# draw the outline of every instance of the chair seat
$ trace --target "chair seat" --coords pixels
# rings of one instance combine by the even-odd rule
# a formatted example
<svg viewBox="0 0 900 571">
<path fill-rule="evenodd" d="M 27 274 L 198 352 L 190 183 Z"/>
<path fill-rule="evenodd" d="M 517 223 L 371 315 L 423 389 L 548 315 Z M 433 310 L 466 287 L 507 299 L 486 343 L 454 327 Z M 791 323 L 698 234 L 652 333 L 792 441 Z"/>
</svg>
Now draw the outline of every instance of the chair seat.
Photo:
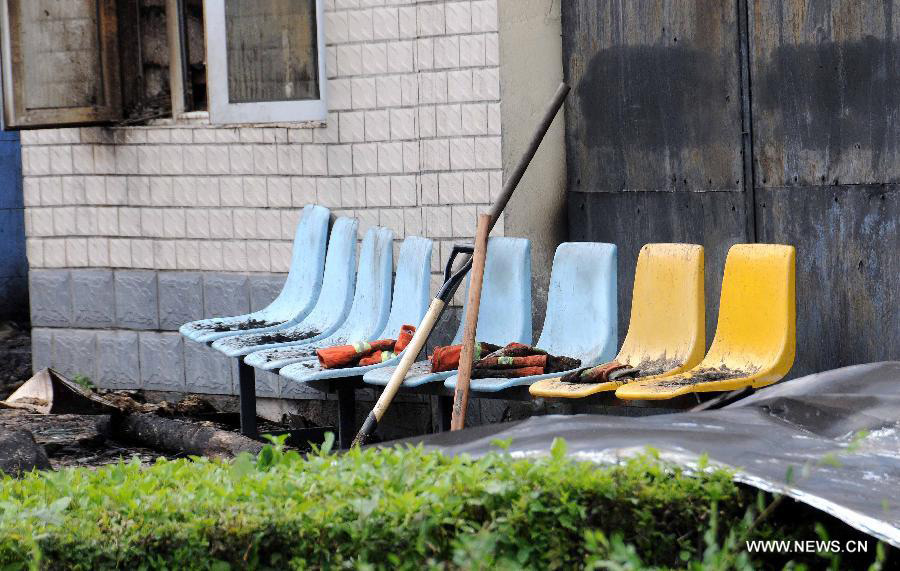
<svg viewBox="0 0 900 571">
<path fill-rule="evenodd" d="M 664 400 L 691 393 L 729 391 L 750 387 L 756 388 L 775 383 L 786 375 L 792 366 L 795 355 L 795 249 L 791 246 L 771 244 L 737 244 L 730 248 L 725 264 L 716 333 L 708 353 L 697 366 L 685 372 L 653 376 L 623 385 L 616 390 L 616 397 L 627 400 Z"/>
<path fill-rule="evenodd" d="M 323 369 L 317 360 L 300 361 L 286 366 L 279 371 L 280 376 L 295 382 L 306 382 L 318 380 L 346 378 L 359 377 L 370 371 L 382 368 L 399 363 L 401 357 L 399 355 L 390 359 L 378 364 L 345 368 Z"/>
<path fill-rule="evenodd" d="M 239 316 L 219 318 L 212 318 L 193 322 L 182 325 L 179 332 L 190 340 L 202 343 L 208 343 L 229 336 L 241 334 L 258 334 L 273 331 L 296 322 L 295 316 L 285 315 L 271 319 L 264 315 L 256 314 L 248 314 Z"/>
<path fill-rule="evenodd" d="M 473 378 L 470 382 L 470 390 L 478 392 L 497 392 L 518 386 L 527 386 L 539 381 L 556 377 L 567 373 L 571 371 L 559 372 L 515 378 Z M 455 374 L 444 381 L 444 386 L 453 389 L 456 387 L 457 375 Z"/>
<path fill-rule="evenodd" d="M 532 396 L 546 398 L 570 398 L 574 399 L 585 398 L 602 392 L 615 391 L 622 383 L 615 381 L 611 381 L 599 383 L 571 383 L 562 381 L 558 373 L 550 378 L 542 380 L 531 385 L 529 391 Z"/>
<path fill-rule="evenodd" d="M 622 346 L 614 360 L 629 367 L 647 371 L 646 375 L 681 372 L 694 366 L 702 360 L 705 344 L 704 251 L 702 246 L 689 244 L 646 244 L 641 249 L 636 263 L 629 328 Z M 561 382 L 559 374 L 531 385 L 529 391 L 532 396 L 548 398 L 584 398 L 602 392 L 615 391 L 623 382 L 581 383 Z"/>
<path fill-rule="evenodd" d="M 536 346 L 554 355 L 571 357 L 579 360 L 582 366 L 591 366 L 612 358 L 617 344 L 616 281 L 616 248 L 613 244 L 581 242 L 560 244 L 555 253 L 551 272 L 544 326 Z M 518 386 L 527 386 L 544 379 L 558 377 L 566 371 L 515 378 L 471 378 L 470 389 L 479 392 L 497 392 Z M 457 378 L 455 374 L 443 382 L 446 387 L 455 389 Z"/>
<path fill-rule="evenodd" d="M 264 309 L 244 315 L 205 319 L 186 323 L 179 328 L 179 332 L 188 339 L 198 342 L 208 343 L 231 335 L 268 332 L 297 323 L 308 315 L 314 306 L 322 288 L 330 214 L 329 210 L 321 206 L 307 205 L 304 209 L 295 234 L 291 264 L 284 286 L 278 296 Z"/>
<path fill-rule="evenodd" d="M 278 346 L 287 342 L 296 343 L 311 342 L 324 338 L 338 329 L 344 321 L 351 306 L 356 279 L 356 257 L 358 221 L 347 217 L 340 217 L 334 223 L 328 245 L 321 291 L 312 310 L 300 321 L 261 331 L 234 333 L 214 341 L 211 347 L 230 357 L 240 357 L 264 348 Z M 364 247 L 375 239 L 374 230 L 369 231 L 362 242 Z"/>
<path fill-rule="evenodd" d="M 427 360 L 414 362 L 404 379 L 403 386 L 409 388 L 416 387 L 431 383 L 444 381 L 447 378 L 456 374 L 456 370 L 433 373 L 431 371 L 431 362 Z M 365 373 L 363 379 L 365 383 L 378 386 L 386 386 L 397 367 L 388 365 Z"/>
<path fill-rule="evenodd" d="M 256 352 L 288 346 L 299 346 L 314 343 L 327 337 L 334 331 L 327 329 L 323 331 L 314 326 L 301 323 L 293 326 L 272 329 L 274 330 L 245 335 L 228 337 L 217 340 L 212 343 L 211 347 L 229 357 L 240 357 L 249 355 Z"/>
<path fill-rule="evenodd" d="M 482 296 L 479 312 L 478 340 L 498 345 L 504 345 L 510 342 L 531 344 L 531 282 L 530 241 L 521 238 L 493 237 L 489 239 Z M 430 374 L 430 361 L 422 361 L 414 364 L 402 386 L 412 387 L 434 382 L 441 382 L 457 371 Z M 387 384 L 394 367 L 383 367 L 364 375 L 364 383 L 383 386 Z M 463 308 L 463 315 L 451 344 L 457 344 L 461 342 L 466 313 L 469 309 L 466 304 Z"/>
<path fill-rule="evenodd" d="M 405 238 L 400 250 L 390 314 L 382 332 L 374 337 L 378 339 L 395 339 L 402 327 L 408 324 L 418 324 L 426 313 L 429 305 L 430 273 L 433 244 L 431 240 L 414 236 Z M 397 356 L 381 363 L 368 366 L 333 369 L 322 369 L 318 367 L 313 372 L 305 360 L 299 363 L 297 367 L 286 365 L 279 374 L 294 380 L 307 380 L 308 374 L 317 374 L 316 379 L 351 377 L 360 376 L 369 371 L 398 363 L 401 357 Z"/>
<path fill-rule="evenodd" d="M 708 392 L 731 391 L 749 386 L 756 387 L 765 386 L 776 381 L 767 379 L 765 372 L 751 373 L 733 370 L 726 366 L 711 368 L 700 371 L 695 369 L 686 373 L 654 377 L 625 384 L 616 389 L 616 396 L 621 399 L 628 400 L 665 400 L 691 393 L 700 392 Z M 701 379 L 716 379 L 706 381 Z"/>
</svg>

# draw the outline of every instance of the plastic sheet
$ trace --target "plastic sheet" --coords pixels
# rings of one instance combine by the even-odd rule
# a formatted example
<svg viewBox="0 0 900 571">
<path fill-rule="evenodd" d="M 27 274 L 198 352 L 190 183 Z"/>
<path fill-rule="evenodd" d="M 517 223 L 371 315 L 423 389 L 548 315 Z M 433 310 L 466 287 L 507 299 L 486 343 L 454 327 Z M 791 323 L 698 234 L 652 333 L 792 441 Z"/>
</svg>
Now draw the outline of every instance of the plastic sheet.
<svg viewBox="0 0 900 571">
<path fill-rule="evenodd" d="M 625 417 L 601 415 L 546 416 L 406 440 L 425 444 L 449 454 L 481 455 L 498 449 L 490 443 L 496 439 L 511 439 L 510 454 L 516 457 L 548 456 L 554 437 L 565 438 L 570 457 L 606 464 L 643 451 L 649 446 L 659 451 L 663 459 L 694 469 L 700 455 L 708 453 L 709 463 L 735 469 L 735 480 L 767 491 L 783 493 L 834 516 L 868 534 L 900 548 L 900 416 L 900 362 L 883 362 L 846 367 L 777 384 L 721 409 L 640 417 Z M 832 456 L 837 462 L 824 461 Z"/>
</svg>

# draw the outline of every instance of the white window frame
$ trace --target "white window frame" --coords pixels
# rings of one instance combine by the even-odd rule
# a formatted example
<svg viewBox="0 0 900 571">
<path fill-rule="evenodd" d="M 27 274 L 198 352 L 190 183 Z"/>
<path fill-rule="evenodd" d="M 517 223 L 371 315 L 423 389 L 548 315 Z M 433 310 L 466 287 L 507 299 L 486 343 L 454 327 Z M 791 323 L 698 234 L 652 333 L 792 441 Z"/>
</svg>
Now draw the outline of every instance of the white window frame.
<svg viewBox="0 0 900 571">
<path fill-rule="evenodd" d="M 327 78 L 325 66 L 325 44 L 323 6 L 323 0 L 315 0 L 315 9 L 317 40 L 317 56 L 319 79 L 319 99 L 315 100 L 236 103 L 228 102 L 228 78 L 224 0 L 204 0 L 204 7 L 208 101 L 210 122 L 216 124 L 263 123 L 279 123 L 323 121 L 327 118 Z"/>
</svg>

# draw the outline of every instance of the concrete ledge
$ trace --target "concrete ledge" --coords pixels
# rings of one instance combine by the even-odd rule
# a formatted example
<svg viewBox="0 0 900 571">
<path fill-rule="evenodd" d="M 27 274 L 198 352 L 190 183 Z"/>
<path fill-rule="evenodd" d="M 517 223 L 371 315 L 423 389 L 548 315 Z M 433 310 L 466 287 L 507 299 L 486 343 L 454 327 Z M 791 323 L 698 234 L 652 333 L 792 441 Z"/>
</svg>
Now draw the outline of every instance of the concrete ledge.
<svg viewBox="0 0 900 571">
<path fill-rule="evenodd" d="M 248 313 L 250 309 L 249 276 L 234 274 L 205 274 L 203 279 L 204 285 L 204 317 L 208 318 L 239 315 Z"/>
<path fill-rule="evenodd" d="M 233 372 L 235 359 L 228 358 L 204 344 L 198 343 L 184 339 L 184 352 L 186 385 L 191 392 L 210 394 L 237 394 L 236 382 L 237 376 Z"/>
<path fill-rule="evenodd" d="M 105 331 L 97 333 L 96 372 L 95 384 L 100 387 L 111 389 L 132 389 L 139 388 L 141 384 L 138 333 L 131 331 Z"/>
<path fill-rule="evenodd" d="M 29 275 L 29 287 L 32 325 L 36 327 L 69 327 L 72 323 L 72 303 L 70 270 L 32 270 Z"/>
<path fill-rule="evenodd" d="M 177 331 L 182 324 L 203 318 L 238 315 L 263 309 L 273 301 L 281 291 L 286 278 L 284 274 L 244 274 L 134 270 L 82 269 L 31 270 L 28 280 L 31 294 L 30 308 L 32 325 L 39 328 L 108 329 L 147 331 Z"/>
<path fill-rule="evenodd" d="M 96 331 L 88 330 L 60 330 L 53 333 L 51 356 L 52 365 L 61 373 L 71 378 L 77 375 L 82 375 L 94 379 L 96 370 Z"/>
<path fill-rule="evenodd" d="M 250 311 L 258 311 L 265 308 L 276 298 L 283 288 L 287 276 L 279 275 L 255 275 L 250 277 Z"/>
<path fill-rule="evenodd" d="M 177 331 L 181 325 L 188 322 L 202 319 L 204 315 L 203 306 L 203 278 L 201 273 L 193 272 L 163 272 L 158 274 L 159 329 Z"/>
<path fill-rule="evenodd" d="M 115 299 L 113 271 L 109 270 L 71 270 L 72 324 L 85 328 L 107 328 L 114 327 L 116 321 L 115 310 L 116 306 Z"/>
<path fill-rule="evenodd" d="M 157 273 L 152 271 L 115 271 L 115 293 L 116 323 L 119 328 L 126 329 L 153 330 L 159 328 L 158 305 Z"/>
<path fill-rule="evenodd" d="M 36 317 L 32 334 L 33 368 L 54 367 L 67 376 L 86 375 L 99 387 L 111 389 L 139 389 L 172 393 L 191 392 L 212 395 L 234 395 L 238 393 L 237 360 L 228 358 L 204 344 L 184 340 L 176 331 L 184 323 L 205 317 L 235 315 L 264 308 L 279 294 L 286 278 L 284 274 L 236 274 L 203 272 L 124 270 L 63 269 L 59 270 L 35 270 L 31 274 L 33 292 L 32 315 Z M 285 410 L 324 411 L 334 408 L 335 395 L 326 395 L 303 384 L 288 381 L 268 372 L 257 371 L 257 394 L 264 402 L 284 403 Z M 400 432 L 404 432 L 430 419 L 422 408 L 430 399 L 417 395 L 399 395 L 396 406 L 403 408 L 412 406 L 415 412 L 403 412 Z M 449 343 L 458 325 L 460 309 L 452 306 L 443 316 L 430 340 L 429 347 Z M 365 402 L 376 400 L 378 391 L 368 388 L 358 391 L 358 398 Z M 360 407 L 361 420 L 368 404 Z"/>
<path fill-rule="evenodd" d="M 139 336 L 139 348 L 141 387 L 148 390 L 183 391 L 187 390 L 185 374 L 183 343 L 181 335 L 177 333 L 141 332 Z"/>
<path fill-rule="evenodd" d="M 53 329 L 33 328 L 31 332 L 32 352 L 32 367 L 35 372 L 52 365 L 52 343 Z"/>
</svg>

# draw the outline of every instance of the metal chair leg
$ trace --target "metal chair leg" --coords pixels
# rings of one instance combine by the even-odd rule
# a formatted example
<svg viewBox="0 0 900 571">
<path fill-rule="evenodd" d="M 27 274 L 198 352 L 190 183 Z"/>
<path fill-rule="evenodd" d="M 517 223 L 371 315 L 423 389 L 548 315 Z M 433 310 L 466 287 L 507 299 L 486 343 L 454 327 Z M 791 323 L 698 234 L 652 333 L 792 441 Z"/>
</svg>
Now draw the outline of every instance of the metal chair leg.
<svg viewBox="0 0 900 571">
<path fill-rule="evenodd" d="M 451 425 L 453 402 L 453 397 L 449 396 L 439 395 L 437 399 L 438 415 L 440 423 L 437 432 L 444 432 L 450 430 Z"/>
<path fill-rule="evenodd" d="M 349 449 L 355 434 L 355 389 L 351 386 L 347 387 L 341 387 L 337 389 L 338 405 L 338 439 L 341 449 Z"/>
<path fill-rule="evenodd" d="M 244 363 L 242 358 L 239 358 L 238 370 L 239 378 L 240 416 L 241 434 L 254 439 L 258 438 L 258 431 L 256 419 L 256 395 L 255 372 L 254 368 Z"/>
</svg>

